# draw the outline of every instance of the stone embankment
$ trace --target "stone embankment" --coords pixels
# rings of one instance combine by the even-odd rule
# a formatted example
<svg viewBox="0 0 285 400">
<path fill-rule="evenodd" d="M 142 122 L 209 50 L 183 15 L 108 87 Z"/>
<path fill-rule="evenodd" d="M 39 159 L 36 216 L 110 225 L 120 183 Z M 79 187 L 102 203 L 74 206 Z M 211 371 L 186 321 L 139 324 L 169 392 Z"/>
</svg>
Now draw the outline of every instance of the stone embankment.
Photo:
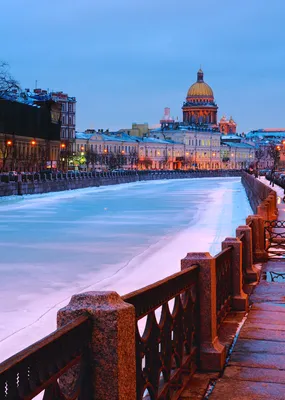
<svg viewBox="0 0 285 400">
<path fill-rule="evenodd" d="M 61 191 L 103 186 L 141 181 L 168 179 L 198 178 L 209 177 L 228 177 L 241 176 L 241 170 L 231 170 L 227 171 L 140 171 L 110 172 L 84 172 L 76 174 L 57 173 L 45 174 L 39 174 L 21 175 L 14 177 L 10 177 L 7 175 L 0 176 L 0 197 L 4 196 L 34 194 L 38 194 Z"/>
<path fill-rule="evenodd" d="M 82 400 L 93 398 L 100 400 L 113 399 L 123 400 L 146 399 L 200 400 L 208 398 L 215 400 L 268 399 L 285 399 L 284 356 L 284 311 L 280 305 L 284 303 L 284 284 L 276 282 L 267 282 L 268 273 L 274 276 L 285 275 L 282 261 L 279 271 L 271 261 L 263 265 L 262 283 L 258 286 L 260 273 L 257 263 L 267 261 L 269 256 L 268 245 L 270 231 L 265 231 L 265 219 L 276 220 L 276 193 L 254 178 L 239 171 L 256 214 L 248 216 L 245 224 L 236 228 L 236 236 L 226 238 L 221 244 L 221 252 L 212 257 L 209 253 L 189 253 L 181 261 L 181 271 L 152 284 L 121 297 L 115 292 L 87 292 L 72 296 L 70 303 L 58 312 L 58 329 L 47 337 L 0 364 L 0 399 L 29 398 L 31 399 L 45 389 L 45 397 L 55 392 L 59 397 L 70 391 L 70 383 L 75 381 Z M 232 173 L 156 173 L 152 172 L 140 173 L 125 173 L 125 179 L 142 180 L 218 176 L 239 176 Z M 101 175 L 89 179 L 96 179 L 98 183 L 115 181 L 115 176 Z M 238 336 L 240 326 L 246 320 Z M 89 178 L 80 178 L 81 183 Z M 250 311 L 249 302 L 254 304 Z"/>
</svg>

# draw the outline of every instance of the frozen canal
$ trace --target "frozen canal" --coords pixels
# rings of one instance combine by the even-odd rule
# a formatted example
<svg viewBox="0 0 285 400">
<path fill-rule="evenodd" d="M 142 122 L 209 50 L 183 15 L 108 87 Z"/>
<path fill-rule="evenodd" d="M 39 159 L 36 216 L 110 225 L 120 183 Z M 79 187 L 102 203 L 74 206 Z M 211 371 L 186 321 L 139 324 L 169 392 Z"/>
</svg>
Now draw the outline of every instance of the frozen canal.
<svg viewBox="0 0 285 400">
<path fill-rule="evenodd" d="M 37 196 L 28 196 L 22 199 L 0 199 L 1 248 L 0 269 L 0 361 L 52 331 L 55 327 L 57 310 L 66 304 L 72 294 L 89 290 L 116 290 L 122 295 L 179 271 L 181 258 L 191 251 L 209 251 L 213 255 L 220 250 L 220 243 L 227 236 L 234 235 L 236 226 L 244 223 L 247 215 L 252 213 L 243 188 L 239 178 L 199 179 L 142 182 L 108 187 L 87 189 Z"/>
</svg>

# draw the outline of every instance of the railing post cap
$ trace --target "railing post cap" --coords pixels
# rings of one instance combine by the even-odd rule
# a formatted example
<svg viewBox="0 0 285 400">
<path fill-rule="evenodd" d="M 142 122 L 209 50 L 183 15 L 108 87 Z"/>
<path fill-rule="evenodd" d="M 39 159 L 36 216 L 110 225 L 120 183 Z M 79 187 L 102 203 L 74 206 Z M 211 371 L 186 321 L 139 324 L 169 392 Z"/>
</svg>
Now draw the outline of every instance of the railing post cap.
<svg viewBox="0 0 285 400">
<path fill-rule="evenodd" d="M 180 261 L 187 260 L 195 260 L 193 259 L 198 260 L 211 259 L 213 258 L 210 254 L 209 252 L 190 252 L 192 253 L 187 253 L 186 257 Z"/>
<path fill-rule="evenodd" d="M 239 231 L 247 231 L 251 230 L 251 227 L 247 225 L 242 225 L 238 226 L 236 230 Z"/>
<path fill-rule="evenodd" d="M 236 237 L 229 237 L 225 238 L 223 242 L 238 242 L 236 243 L 240 242 L 240 239 Z"/>
<path fill-rule="evenodd" d="M 78 294 L 72 296 L 69 304 L 65 307 L 59 310 L 58 315 L 61 315 L 67 313 L 73 313 L 82 312 L 83 310 L 87 313 L 93 314 L 102 311 L 107 312 L 112 312 L 116 310 L 128 308 L 134 308 L 132 305 L 124 302 L 119 295 L 119 294 L 114 291 L 91 291 Z"/>
</svg>

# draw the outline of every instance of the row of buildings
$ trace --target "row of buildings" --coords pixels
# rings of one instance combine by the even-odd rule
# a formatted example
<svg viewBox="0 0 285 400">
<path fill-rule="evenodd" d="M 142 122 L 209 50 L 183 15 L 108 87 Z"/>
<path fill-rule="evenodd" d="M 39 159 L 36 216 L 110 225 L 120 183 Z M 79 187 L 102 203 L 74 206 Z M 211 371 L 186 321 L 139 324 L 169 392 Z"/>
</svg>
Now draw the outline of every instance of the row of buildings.
<svg viewBox="0 0 285 400">
<path fill-rule="evenodd" d="M 238 169 L 248 167 L 255 163 L 257 149 L 263 146 L 264 150 L 272 140 L 268 141 L 264 131 L 261 136 L 259 131 L 251 132 L 247 135 L 240 135 L 236 133 L 237 126 L 233 118 L 222 117 L 218 123 L 217 115 L 218 109 L 212 89 L 204 80 L 204 72 L 200 69 L 197 74 L 197 81 L 190 86 L 182 106 L 183 121 L 174 120 L 170 115 L 170 109 L 166 108 L 159 125 L 151 130 L 147 124 L 134 124 L 128 129 L 121 129 L 116 132 L 88 129 L 83 132 L 76 132 L 76 98 L 61 92 L 50 92 L 41 89 L 27 90 L 20 92 L 15 91 L 0 99 L 0 170 L 36 170 L 49 168 L 66 169 L 89 168 L 100 169 L 131 168 L 148 169 Z M 269 152 L 258 166 L 271 167 L 272 161 Z"/>
<path fill-rule="evenodd" d="M 200 69 L 197 74 L 197 80 L 189 89 L 182 107 L 183 115 L 183 120 L 179 122 L 170 117 L 170 108 L 165 108 L 164 116 L 160 121 L 160 125 L 155 129 L 149 129 L 147 124 L 133 124 L 132 129 L 123 129 L 116 132 L 97 132 L 88 130 L 81 133 L 76 133 L 76 141 L 77 151 L 82 150 L 82 155 L 88 153 L 103 154 L 103 161 L 115 158 L 121 159 L 123 154 L 125 163 L 123 167 L 132 168 L 134 151 L 136 155 L 138 168 L 171 169 L 227 169 L 244 168 L 254 161 L 255 153 L 255 145 L 247 143 L 243 137 L 236 134 L 236 124 L 232 118 L 228 120 L 224 117 L 217 123 L 217 113 L 218 107 L 215 102 L 213 92 L 209 85 L 205 83 L 203 71 Z M 97 166 L 100 166 L 101 161 L 100 156 Z"/>
</svg>

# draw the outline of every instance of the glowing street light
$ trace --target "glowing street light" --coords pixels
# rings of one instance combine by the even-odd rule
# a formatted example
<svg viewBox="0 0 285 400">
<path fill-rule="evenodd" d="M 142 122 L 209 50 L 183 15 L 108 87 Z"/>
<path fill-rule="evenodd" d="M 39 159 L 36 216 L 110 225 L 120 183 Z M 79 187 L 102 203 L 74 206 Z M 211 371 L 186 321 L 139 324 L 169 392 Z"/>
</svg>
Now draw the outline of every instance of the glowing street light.
<svg viewBox="0 0 285 400">
<path fill-rule="evenodd" d="M 34 140 L 32 140 L 31 143 L 32 146 L 35 146 L 36 145 L 36 141 Z"/>
<path fill-rule="evenodd" d="M 12 146 L 12 142 L 13 141 L 9 140 L 6 142 L 7 146 Z"/>
<path fill-rule="evenodd" d="M 66 144 L 65 143 L 61 143 L 61 146 L 60 144 L 61 149 L 65 149 L 66 148 Z"/>
</svg>

